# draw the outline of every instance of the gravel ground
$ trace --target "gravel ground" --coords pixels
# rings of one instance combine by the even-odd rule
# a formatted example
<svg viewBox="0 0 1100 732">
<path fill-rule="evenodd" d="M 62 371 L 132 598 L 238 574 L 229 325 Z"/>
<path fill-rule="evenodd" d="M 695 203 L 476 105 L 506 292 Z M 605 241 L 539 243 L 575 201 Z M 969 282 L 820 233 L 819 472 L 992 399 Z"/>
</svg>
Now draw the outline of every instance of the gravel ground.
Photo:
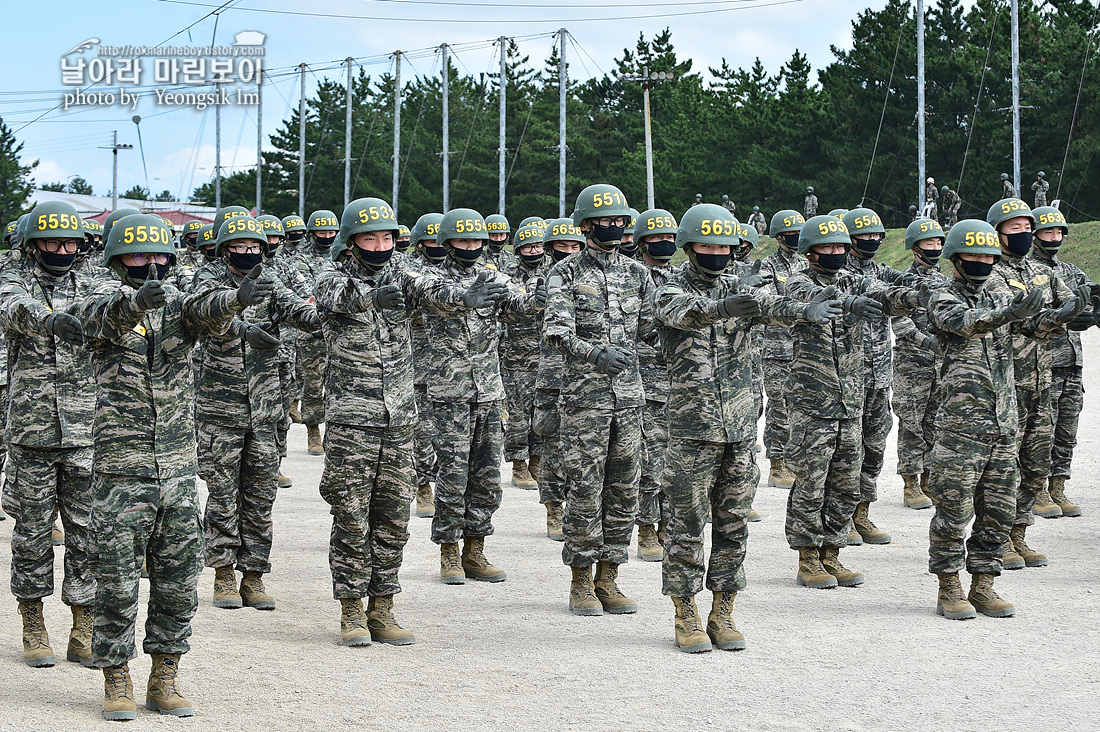
<svg viewBox="0 0 1100 732">
<path fill-rule="evenodd" d="M 621 569 L 620 585 L 641 607 L 635 616 L 572 617 L 566 606 L 570 572 L 561 564 L 561 545 L 547 540 L 537 492 L 512 489 L 507 465 L 501 470 L 506 492 L 486 554 L 510 576 L 505 584 L 440 585 L 437 547 L 429 541 L 430 520 L 412 518 L 397 617 L 418 636 L 414 646 L 346 648 L 339 645 L 339 604 L 333 600 L 326 556 L 330 516 L 316 489 L 324 459 L 305 455 L 305 427 L 295 425 L 284 470 L 295 482 L 275 503 L 274 571 L 266 580 L 279 605 L 274 612 L 218 610 L 211 606 L 213 570 L 203 573 L 191 652 L 182 661 L 181 686 L 198 711 L 190 720 L 165 719 L 142 709 L 127 729 L 342 730 L 384 727 L 397 730 L 649 730 L 661 728 L 803 730 L 950 729 L 961 730 L 1090 728 L 1100 712 L 1100 589 L 1086 572 L 1087 541 L 1095 548 L 1100 518 L 1096 473 L 1100 467 L 1096 399 L 1100 371 L 1095 362 L 1086 371 L 1087 398 L 1070 497 L 1085 506 L 1083 517 L 1037 521 L 1028 542 L 1051 557 L 1050 566 L 1005 573 L 996 586 L 1019 609 L 1015 618 L 950 622 L 934 615 L 936 582 L 927 572 L 927 525 L 933 512 L 904 509 L 893 434 L 872 518 L 894 536 L 890 545 L 854 547 L 843 552 L 845 563 L 868 577 L 863 587 L 818 591 L 795 586 L 796 557 L 782 538 L 786 491 L 761 485 L 755 505 L 764 520 L 751 526 L 747 589 L 738 596 L 734 617 L 750 644 L 744 652 L 679 653 L 673 642 L 671 602 L 660 594 L 660 565 L 633 560 Z M 0 622 L 0 730 L 85 730 L 111 727 L 101 717 L 102 676 L 62 660 L 53 669 L 32 669 L 21 663 L 20 622 L 13 599 Z M 70 615 L 56 594 L 45 602 L 54 650 L 63 659 Z M 130 664 L 140 704 L 149 662 L 143 655 Z M 0 565 L 9 566 L 11 521 L 0 522 Z M 1095 356 L 1100 333 L 1092 329 L 1084 340 Z"/>
</svg>

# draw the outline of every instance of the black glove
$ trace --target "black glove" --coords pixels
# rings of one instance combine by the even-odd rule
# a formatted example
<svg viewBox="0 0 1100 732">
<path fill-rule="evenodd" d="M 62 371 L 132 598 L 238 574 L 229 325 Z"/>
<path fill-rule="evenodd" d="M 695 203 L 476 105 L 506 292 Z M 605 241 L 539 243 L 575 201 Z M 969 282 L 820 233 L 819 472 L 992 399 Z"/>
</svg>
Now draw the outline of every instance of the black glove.
<svg viewBox="0 0 1100 732">
<path fill-rule="evenodd" d="M 1066 324 L 1069 330 L 1078 331 L 1083 331 L 1097 324 L 1097 316 L 1095 312 L 1086 312 L 1078 315 Z"/>
<path fill-rule="evenodd" d="M 542 278 L 537 278 L 535 282 L 534 294 L 537 307 L 541 309 L 545 307 L 548 297 L 548 288 L 547 281 Z"/>
<path fill-rule="evenodd" d="M 740 277 L 738 283 L 739 287 L 754 289 L 771 284 L 773 279 L 771 273 L 761 273 L 762 260 L 757 258 L 749 271 Z"/>
<path fill-rule="evenodd" d="M 1019 292 L 1006 309 L 1009 321 L 1020 320 L 1031 317 L 1037 314 L 1041 311 L 1043 303 L 1043 296 L 1041 291 L 1037 288 L 1029 292 Z"/>
<path fill-rule="evenodd" d="M 157 272 L 154 266 L 150 266 L 148 276 L 146 280 L 138 290 L 135 295 L 135 304 L 140 310 L 144 311 L 162 308 L 166 303 L 166 294 L 161 283 L 157 278 Z"/>
<path fill-rule="evenodd" d="M 49 315 L 46 320 L 46 328 L 53 336 L 72 346 L 83 345 L 83 331 L 81 321 L 74 316 L 64 312 L 57 312 Z"/>
<path fill-rule="evenodd" d="M 247 324 L 245 334 L 245 341 L 252 349 L 260 351 L 269 351 L 276 350 L 279 346 L 280 342 L 279 338 L 267 332 L 258 324 Z"/>
<path fill-rule="evenodd" d="M 613 346 L 596 346 L 587 354 L 586 361 L 596 366 L 596 369 L 602 373 L 614 376 L 620 373 L 631 363 L 633 355 L 624 349 Z"/>
<path fill-rule="evenodd" d="M 937 356 L 943 356 L 943 350 L 937 338 L 931 335 L 925 335 L 921 344 L 924 349 L 932 352 Z"/>
<path fill-rule="evenodd" d="M 394 310 L 403 309 L 405 305 L 405 300 L 403 292 L 400 286 L 394 283 L 390 283 L 377 288 L 372 292 L 372 300 L 374 307 L 380 310 Z"/>
<path fill-rule="evenodd" d="M 747 293 L 734 293 L 717 302 L 717 312 L 723 318 L 741 317 L 746 318 L 758 317 L 762 312 L 759 304 L 753 296 Z"/>
<path fill-rule="evenodd" d="M 1074 289 L 1074 293 L 1078 301 L 1078 307 L 1075 313 L 1075 316 L 1080 314 L 1088 308 L 1091 300 L 1091 288 L 1086 285 L 1082 285 Z"/>
<path fill-rule="evenodd" d="M 500 303 L 507 297 L 508 287 L 505 283 L 492 280 L 489 270 L 485 269 L 480 272 L 475 280 L 463 295 L 462 300 L 463 304 L 472 309 L 482 308 Z"/>
<path fill-rule="evenodd" d="M 275 282 L 269 279 L 260 279 L 263 272 L 263 264 L 257 264 L 244 278 L 238 289 L 238 301 L 245 307 L 261 303 L 275 291 Z"/>
<path fill-rule="evenodd" d="M 838 318 L 843 314 L 843 306 L 841 301 L 835 298 L 836 290 L 835 286 L 830 286 L 821 290 L 810 303 L 804 313 L 804 318 L 808 321 L 818 323 L 825 323 Z"/>
<path fill-rule="evenodd" d="M 1055 313 L 1055 319 L 1059 324 L 1065 324 L 1073 320 L 1079 316 L 1083 310 L 1084 303 L 1078 297 L 1062 305 Z"/>
<path fill-rule="evenodd" d="M 853 314 L 862 319 L 880 318 L 883 314 L 883 310 L 878 301 L 870 297 L 859 295 L 853 295 L 847 297 L 844 302 L 844 311 Z"/>
</svg>

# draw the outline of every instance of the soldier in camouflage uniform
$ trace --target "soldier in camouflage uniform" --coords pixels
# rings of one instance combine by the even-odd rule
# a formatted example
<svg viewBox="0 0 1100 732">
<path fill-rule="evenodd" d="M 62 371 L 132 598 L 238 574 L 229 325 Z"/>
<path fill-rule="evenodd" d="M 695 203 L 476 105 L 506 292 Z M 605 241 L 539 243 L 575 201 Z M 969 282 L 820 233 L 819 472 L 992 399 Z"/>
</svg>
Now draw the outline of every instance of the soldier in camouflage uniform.
<svg viewBox="0 0 1100 732">
<path fill-rule="evenodd" d="M 961 205 L 961 199 L 957 192 L 945 185 L 941 189 L 941 197 L 944 215 L 943 228 L 949 229 L 958 222 L 958 212 Z"/>
<path fill-rule="evenodd" d="M 696 193 L 692 204 L 693 208 L 694 206 L 703 205 L 703 197 L 701 193 Z"/>
<path fill-rule="evenodd" d="M 736 205 L 730 199 L 729 195 L 722 195 L 722 207 L 729 211 L 732 214 L 736 215 Z"/>
<path fill-rule="evenodd" d="M 244 309 L 226 335 L 203 339 L 201 364 L 196 383 L 199 474 L 206 481 L 209 493 L 204 514 L 207 566 L 215 568 L 214 607 L 238 608 L 244 605 L 263 610 L 274 609 L 274 600 L 265 590 L 262 575 L 269 572 L 272 537 L 272 508 L 276 496 L 279 458 L 275 434 L 282 411 L 277 352 L 280 331 L 290 326 L 311 333 L 321 327 L 315 309 L 263 269 L 262 260 L 267 241 L 262 225 L 248 215 L 225 219 L 218 234 L 217 251 L 221 258 L 198 271 L 193 292 L 209 299 L 259 278 L 269 293 L 263 300 Z M 244 575 L 238 592 L 234 568 Z"/>
<path fill-rule="evenodd" d="M 516 253 L 507 251 L 506 247 L 512 234 L 510 225 L 506 217 L 502 214 L 492 214 L 485 218 L 486 225 L 489 229 L 489 237 L 488 244 L 484 253 L 484 257 L 486 264 L 504 273 L 510 273 L 520 264 Z"/>
<path fill-rule="evenodd" d="M 1017 512 L 1011 534 L 1010 550 L 1005 553 L 1005 566 L 1008 570 L 1021 568 L 1020 558 L 1025 566 L 1046 566 L 1048 557 L 1028 547 L 1025 536 L 1027 527 L 1034 522 L 1033 508 L 1044 514 L 1060 515 L 1060 509 L 1044 496 L 1044 504 L 1037 504 L 1037 497 L 1046 492 L 1050 468 L 1053 428 L 1051 409 L 1052 361 L 1051 346 L 1053 339 L 1065 333 L 1067 323 L 1081 313 L 1087 305 L 1091 294 L 1086 286 L 1076 293 L 1053 271 L 1029 258 L 1035 220 L 1028 205 L 1019 198 L 1009 198 L 993 204 L 987 214 L 987 222 L 997 230 L 1002 252 L 986 285 L 994 295 L 1008 301 L 1018 293 L 1039 292 L 1045 309 L 1040 315 L 1013 324 L 1013 358 L 1019 428 L 1017 435 L 1017 454 L 1020 476 L 1016 497 Z"/>
<path fill-rule="evenodd" d="M 505 393 L 505 408 L 508 416 L 504 439 L 504 461 L 512 463 L 512 485 L 526 489 L 536 489 L 540 458 L 539 436 L 533 432 L 531 425 L 537 376 L 540 334 L 542 326 L 542 315 L 540 311 L 504 324 L 499 350 L 501 375 Z M 514 233 L 514 248 L 520 262 L 511 272 L 511 282 L 525 292 L 533 292 L 539 283 L 545 280 L 549 264 L 544 252 L 543 242 L 546 229 L 535 224 L 527 224 Z"/>
<path fill-rule="evenodd" d="M 768 221 L 760 210 L 759 206 L 754 206 L 753 211 L 748 221 L 749 225 L 755 228 L 759 235 L 763 235 L 767 229 L 768 225 Z"/>
<path fill-rule="evenodd" d="M 174 286 L 182 292 L 187 292 L 194 279 L 194 274 L 206 261 L 199 251 L 198 246 L 199 234 L 204 224 L 198 220 L 191 220 L 184 225 L 180 240 L 185 247 L 181 250 L 177 250 L 175 262 L 172 267 L 171 274 Z"/>
<path fill-rule="evenodd" d="M 291 413 L 295 394 L 294 353 L 280 341 L 278 353 L 281 410 L 276 431 L 276 442 L 280 459 L 280 468 L 277 485 L 281 488 L 292 487 L 292 480 L 281 473 L 281 460 L 287 457 L 287 437 L 292 420 Z M 266 213 L 256 218 L 262 228 L 267 241 L 263 254 L 263 263 L 268 274 L 286 286 L 296 277 L 297 270 L 288 265 L 287 261 L 281 254 L 285 238 L 285 232 L 280 218 Z"/>
<path fill-rule="evenodd" d="M 1034 192 L 1034 208 L 1047 207 L 1047 194 L 1050 184 L 1046 179 L 1044 171 L 1039 171 L 1037 175 L 1036 181 L 1032 183 L 1031 188 Z"/>
<path fill-rule="evenodd" d="M 654 307 L 670 384 L 668 407 L 670 468 L 665 475 L 664 491 L 671 510 L 663 566 L 663 593 L 672 598 L 677 612 L 674 623 L 676 643 L 683 652 L 708 651 L 713 645 L 723 650 L 739 650 L 747 644 L 730 616 L 736 595 L 746 584 L 743 566 L 748 536 L 747 521 L 760 474 L 754 456 L 756 414 L 752 399 L 751 327 L 761 320 L 782 328 L 805 318 L 822 323 L 841 314 L 839 301 L 806 304 L 769 294 L 755 294 L 727 272 L 731 249 L 738 245 L 739 224 L 731 213 L 719 206 L 707 205 L 689 209 L 679 225 L 676 242 L 686 253 L 688 261 L 671 280 L 657 287 Z M 713 543 L 705 582 L 714 597 L 704 632 L 693 597 L 702 590 L 704 573 L 704 528 L 711 518 Z"/>
<path fill-rule="evenodd" d="M 845 267 L 851 242 L 846 223 L 828 215 L 810 218 L 802 227 L 797 250 L 809 260 L 809 268 L 787 280 L 786 294 L 800 302 L 810 302 L 825 295 L 831 300 L 834 293 L 843 299 L 845 317 L 823 325 L 802 321 L 792 328 L 795 357 L 792 363 L 787 393 L 791 429 L 785 457 L 796 477 L 787 502 L 786 535 L 790 547 L 799 551 L 798 584 L 816 588 L 859 585 L 864 581 L 863 575 L 844 568 L 839 561 L 839 550 L 847 544 L 852 517 L 860 500 L 860 474 L 863 457 L 862 424 L 866 374 L 863 320 L 881 318 L 884 310 L 891 315 L 906 314 L 919 304 L 919 293 L 903 286 L 886 286 L 882 281 L 858 275 Z"/>
<path fill-rule="evenodd" d="M 767 485 L 788 489 L 794 482 L 794 476 L 786 465 L 784 455 L 789 436 L 789 419 L 786 393 L 788 376 L 794 356 L 790 329 L 764 326 L 762 370 L 764 386 L 767 397 L 763 441 L 770 466 Z M 799 232 L 806 219 L 797 211 L 786 209 L 773 214 L 768 234 L 778 241 L 778 250 L 762 260 L 761 273 L 771 276 L 770 293 L 780 295 L 786 295 L 786 285 L 790 278 L 807 268 L 806 260 L 797 254 Z"/>
<path fill-rule="evenodd" d="M 636 209 L 629 208 L 630 216 L 619 247 L 619 253 L 629 258 L 640 260 L 639 247 L 638 243 L 635 238 L 634 230 L 639 214 Z"/>
<path fill-rule="evenodd" d="M 35 207 L 25 221 L 20 245 L 26 256 L 0 273 L 0 323 L 6 340 L 9 381 L 5 438 L 8 444 L 7 478 L 2 505 L 15 521 L 11 537 L 11 589 L 23 618 L 24 663 L 33 667 L 48 667 L 56 664 L 43 621 L 42 599 L 54 593 L 54 574 L 51 535 L 55 506 L 59 507 L 67 537 L 61 600 L 72 609 L 73 623 L 66 658 L 86 664 L 90 661 L 91 626 L 95 588 L 91 562 L 93 547 L 88 523 L 91 495 L 91 427 L 95 398 L 90 364 L 82 344 L 81 322 L 70 312 L 87 296 L 89 281 L 72 270 L 77 251 L 84 240 L 84 226 L 72 205 L 49 201 Z"/>
<path fill-rule="evenodd" d="M 903 504 L 912 509 L 930 508 L 932 503 L 925 493 L 928 483 L 931 451 L 935 437 L 935 418 L 941 397 L 939 370 L 942 352 L 925 310 L 918 308 L 909 315 L 891 318 L 897 358 L 894 364 L 891 405 L 898 419 L 898 474 L 902 476 L 904 485 Z M 925 282 L 934 287 L 942 286 L 948 282 L 937 266 L 946 234 L 934 219 L 922 219 L 908 225 L 905 237 L 905 247 L 913 252 L 913 262 L 904 272 L 919 282 Z"/>
<path fill-rule="evenodd" d="M 1016 198 L 1016 191 L 1014 186 L 1007 173 L 1001 173 L 1000 178 L 1002 185 L 1002 199 Z"/>
<path fill-rule="evenodd" d="M 1071 474 L 1073 452 L 1077 442 L 1078 420 L 1083 407 L 1083 351 L 1079 331 L 1090 326 L 1090 313 L 1084 313 L 1081 322 L 1068 324 L 1067 333 L 1057 336 L 1052 343 L 1052 381 L 1051 396 L 1053 431 L 1050 476 L 1048 480 L 1048 492 L 1053 503 L 1057 505 L 1063 516 L 1081 516 L 1081 507 L 1068 499 L 1065 494 L 1065 484 Z M 1087 285 L 1095 298 L 1098 288 L 1078 266 L 1058 259 L 1058 253 L 1069 231 L 1064 215 L 1055 208 L 1047 207 L 1033 209 L 1036 224 L 1032 250 L 1029 257 L 1039 264 L 1049 268 L 1072 289 Z"/>
<path fill-rule="evenodd" d="M 409 251 L 411 244 L 411 230 L 405 225 L 398 224 L 398 232 L 397 237 L 394 243 L 395 253 L 400 255 L 411 256 Z"/>
<path fill-rule="evenodd" d="M 1007 326 L 1037 315 L 1043 303 L 1039 289 L 1008 302 L 984 285 L 1002 251 L 991 225 L 968 219 L 951 228 L 942 253 L 954 268 L 951 284 L 932 293 L 926 312 L 942 347 L 941 387 L 944 395 L 937 414 L 935 443 L 931 455 L 928 493 L 937 507 L 929 529 L 929 571 L 940 578 L 936 612 L 948 619 L 974 618 L 978 609 L 991 617 L 1013 616 L 1015 608 L 998 596 L 993 588 L 993 579 L 1001 573 L 1003 552 L 1016 511 L 1016 441 L 1018 417 L 1012 360 L 1013 338 Z M 963 595 L 959 574 L 965 565 L 973 580 L 969 597 Z M 966 527 L 973 520 L 972 534 L 964 543 Z"/>
<path fill-rule="evenodd" d="M 0 361 L 0 406 L 3 410 L 3 414 L 7 414 L 8 373 L 6 344 L 2 329 L 0 329 L 0 353 L 4 356 Z M 0 272 L 7 267 L 12 257 L 11 242 L 19 221 L 12 221 L 6 225 L 0 245 Z M 7 457 L 7 438 L 0 434 L 0 471 L 3 471 Z M 0 520 L 5 520 L 8 516 L 0 507 Z"/>
<path fill-rule="evenodd" d="M 246 292 L 228 290 L 202 301 L 181 292 L 170 280 L 162 283 L 175 257 L 168 230 L 155 215 L 135 215 L 115 224 L 103 260 L 114 276 L 103 277 L 79 309 L 98 387 L 94 439 L 92 527 L 97 541 L 95 621 L 91 648 L 94 665 L 103 668 L 105 683 L 104 716 L 108 719 L 134 719 L 137 713 L 127 662 L 134 656 L 140 572 L 144 560 L 149 559 L 150 594 L 143 650 L 153 656 L 146 701 L 147 708 L 175 716 L 191 716 L 194 708 L 175 686 L 180 656 L 188 651 L 192 617 L 197 607 L 196 586 L 202 570 L 203 541 L 196 485 L 196 450 L 190 353 L 199 338 L 222 335 L 251 296 Z"/>
<path fill-rule="evenodd" d="M 574 614 L 634 613 L 638 607 L 616 584 L 619 565 L 628 560 L 628 550 L 638 507 L 640 464 L 637 446 L 642 442 L 642 409 L 646 401 L 637 359 L 638 341 L 657 342 L 652 313 L 653 279 L 642 264 L 619 254 L 617 249 L 631 216 L 625 196 L 614 186 L 599 184 L 585 188 L 578 197 L 574 216 L 587 237 L 587 248 L 560 264 L 550 276 L 545 335 L 551 346 L 565 355 L 561 397 L 561 431 L 570 438 L 565 458 L 568 501 L 565 506 L 563 561 L 573 571 L 568 603 Z M 592 575 L 592 564 L 597 564 L 595 584 Z"/>
<path fill-rule="evenodd" d="M 803 214 L 807 219 L 816 215 L 818 207 L 818 199 L 814 193 L 814 189 L 812 186 L 806 188 L 806 192 L 804 200 L 804 209 Z"/>
<path fill-rule="evenodd" d="M 282 218 L 284 241 L 276 256 L 284 276 L 284 283 L 293 290 L 292 282 L 297 282 L 297 265 L 293 263 L 299 246 L 306 236 L 307 228 L 304 220 L 296 214 Z M 292 423 L 302 423 L 299 401 L 302 385 L 297 360 L 297 340 L 298 330 L 289 328 L 280 338 L 279 353 L 281 368 L 289 369 L 290 375 L 288 385 L 291 400 L 289 414 Z"/>
</svg>

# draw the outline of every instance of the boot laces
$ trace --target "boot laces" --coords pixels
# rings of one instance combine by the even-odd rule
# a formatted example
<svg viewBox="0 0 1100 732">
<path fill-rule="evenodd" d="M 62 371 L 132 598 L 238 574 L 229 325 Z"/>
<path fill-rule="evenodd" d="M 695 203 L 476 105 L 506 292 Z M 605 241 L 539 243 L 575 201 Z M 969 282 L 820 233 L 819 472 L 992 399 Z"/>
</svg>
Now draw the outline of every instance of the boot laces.
<svg viewBox="0 0 1100 732">
<path fill-rule="evenodd" d="M 45 629 L 41 605 L 35 604 L 26 604 L 24 616 L 28 631 L 33 634 L 44 633 Z"/>
<path fill-rule="evenodd" d="M 460 555 L 456 544 L 445 544 L 442 556 L 442 561 L 445 567 L 449 569 L 456 569 L 460 567 Z"/>
<path fill-rule="evenodd" d="M 350 600 L 344 603 L 343 610 L 343 623 L 350 627 L 365 627 L 365 616 L 364 611 L 360 602 Z"/>
<path fill-rule="evenodd" d="M 682 612 L 680 620 L 686 634 L 689 634 L 702 631 L 698 615 L 694 606 L 690 600 L 682 600 L 681 603 Z"/>
<path fill-rule="evenodd" d="M 128 689 L 128 673 L 125 667 L 110 667 L 105 669 L 106 685 L 111 696 L 115 699 L 132 699 L 132 694 Z"/>
<path fill-rule="evenodd" d="M 94 619 L 94 615 L 89 608 L 86 608 L 81 617 L 81 618 L 78 630 L 82 636 L 89 636 L 93 633 Z"/>
</svg>

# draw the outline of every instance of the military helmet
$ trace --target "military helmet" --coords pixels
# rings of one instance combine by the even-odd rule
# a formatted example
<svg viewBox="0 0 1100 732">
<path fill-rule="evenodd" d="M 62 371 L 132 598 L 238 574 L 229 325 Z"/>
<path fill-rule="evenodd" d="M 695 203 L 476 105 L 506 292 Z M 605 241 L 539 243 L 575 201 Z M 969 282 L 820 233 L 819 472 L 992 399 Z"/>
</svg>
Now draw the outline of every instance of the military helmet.
<svg viewBox="0 0 1100 732">
<path fill-rule="evenodd" d="M 5 227 L 4 231 L 3 240 L 6 242 L 10 241 L 11 237 L 15 234 L 19 223 L 18 218 L 8 223 Z"/>
<path fill-rule="evenodd" d="M 745 224 L 739 224 L 737 230 L 737 238 L 742 242 L 747 242 L 752 248 L 756 248 L 758 246 L 759 234 L 755 227 Z"/>
<path fill-rule="evenodd" d="M 84 229 L 85 233 L 95 236 L 101 235 L 103 230 L 102 224 L 94 219 L 91 218 L 83 219 Z"/>
<path fill-rule="evenodd" d="M 310 214 L 306 221 L 306 227 L 308 232 L 326 231 L 337 232 L 340 228 L 340 221 L 334 212 L 328 210 L 317 210 Z"/>
<path fill-rule="evenodd" d="M 628 225 L 632 214 L 624 194 L 615 186 L 608 184 L 597 184 L 586 187 L 578 196 L 573 220 L 579 225 L 584 221 L 592 218 L 622 216 L 626 218 Z"/>
<path fill-rule="evenodd" d="M 289 215 L 282 219 L 283 231 L 288 234 L 291 232 L 306 231 L 307 229 L 305 222 L 300 216 L 294 215 Z"/>
<path fill-rule="evenodd" d="M 545 225 L 546 221 L 542 217 L 536 216 L 530 216 L 525 218 L 520 222 L 519 226 L 523 226 L 534 223 L 540 225 Z M 488 218 L 486 221 L 488 222 Z"/>
<path fill-rule="evenodd" d="M 676 234 L 678 230 L 678 224 L 675 218 L 669 211 L 662 209 L 651 209 L 639 214 L 635 227 L 635 235 L 637 239 L 656 234 Z"/>
<path fill-rule="evenodd" d="M 121 218 L 133 215 L 141 214 L 139 210 L 128 208 L 124 208 L 113 211 L 109 214 L 104 221 L 102 235 L 105 240 L 109 238 L 110 231 L 115 222 Z"/>
<path fill-rule="evenodd" d="M 23 240 L 60 238 L 58 239 L 84 238 L 84 224 L 77 211 L 72 205 L 63 201 L 47 201 L 39 204 L 33 208 L 29 215 L 23 236 Z"/>
<path fill-rule="evenodd" d="M 1023 217 L 1029 218 L 1034 226 L 1035 218 L 1028 204 L 1020 198 L 1007 198 L 994 203 L 987 212 L 986 221 L 996 229 L 1001 223 L 1014 218 Z"/>
<path fill-rule="evenodd" d="M 443 214 L 439 213 L 427 213 L 419 217 L 411 230 L 410 246 L 415 247 L 423 240 L 437 240 L 439 229 L 439 225 L 443 218 Z"/>
<path fill-rule="evenodd" d="M 241 206 L 226 206 L 218 209 L 215 215 L 213 225 L 215 232 L 220 232 L 223 222 L 228 219 L 243 216 L 250 216 L 249 210 Z"/>
<path fill-rule="evenodd" d="M 1037 175 L 1038 178 L 1045 178 L 1045 172 L 1043 171 L 1039 171 Z"/>
<path fill-rule="evenodd" d="M 785 232 L 796 232 L 800 230 L 805 221 L 804 216 L 799 212 L 792 209 L 785 209 L 777 212 L 772 216 L 769 229 L 769 236 L 774 237 Z"/>
<path fill-rule="evenodd" d="M 753 206 L 752 210 L 754 213 L 758 213 L 760 211 L 760 207 L 758 206 Z"/>
<path fill-rule="evenodd" d="M 949 191 L 950 190 L 948 186 L 944 185 L 945 186 L 942 186 L 940 190 L 942 195 L 946 195 Z"/>
<path fill-rule="evenodd" d="M 929 177 L 925 180 L 927 184 L 934 185 L 935 181 L 933 177 Z"/>
<path fill-rule="evenodd" d="M 584 234 L 577 226 L 570 217 L 562 217 L 564 218 L 553 219 L 547 222 L 547 226 L 544 236 L 544 243 L 551 243 L 555 241 L 561 241 L 576 242 L 582 244 L 586 243 L 586 239 Z"/>
<path fill-rule="evenodd" d="M 856 208 L 843 215 L 842 219 L 848 230 L 849 235 L 862 234 L 872 234 L 876 233 L 885 235 L 885 229 L 879 215 L 869 208 Z"/>
<path fill-rule="evenodd" d="M 495 233 L 500 233 L 511 234 L 511 229 L 510 224 L 507 218 L 503 214 L 495 213 L 485 217 L 485 221 L 487 229 L 490 234 Z M 530 223 L 529 221 L 525 220 L 525 223 Z"/>
<path fill-rule="evenodd" d="M 513 239 L 513 249 L 517 250 L 524 246 L 536 243 L 542 244 L 545 240 L 548 229 L 538 225 L 537 223 L 531 223 L 526 225 L 520 226 L 517 230 Z"/>
<path fill-rule="evenodd" d="M 849 213 L 849 209 L 841 208 L 837 208 L 829 211 L 827 215 L 835 217 L 843 220 L 844 216 Z"/>
<path fill-rule="evenodd" d="M 727 202 L 730 200 L 728 195 L 723 194 L 722 199 L 723 203 Z"/>
<path fill-rule="evenodd" d="M 439 224 L 437 239 L 437 243 L 444 246 L 448 246 L 448 242 L 453 239 L 469 239 L 488 240 L 488 233 L 485 221 L 477 211 L 467 208 L 457 208 L 445 213 Z"/>
<path fill-rule="evenodd" d="M 1032 212 L 1035 222 L 1034 231 L 1057 228 L 1063 229 L 1064 234 L 1068 235 L 1069 231 L 1067 220 L 1062 212 L 1055 208 L 1050 206 L 1034 208 Z"/>
<path fill-rule="evenodd" d="M 29 213 L 25 214 L 22 214 L 17 221 L 16 232 L 11 236 L 10 243 L 13 249 L 21 248 L 23 243 L 29 219 Z"/>
<path fill-rule="evenodd" d="M 206 224 L 200 229 L 196 243 L 197 248 L 201 248 L 205 246 L 216 245 L 217 241 L 217 233 L 214 229 L 212 224 Z"/>
<path fill-rule="evenodd" d="M 1000 178 L 1003 182 L 1004 181 L 1008 180 L 1009 177 L 1007 173 L 1002 173 L 1001 175 L 1000 173 Z"/>
<path fill-rule="evenodd" d="M 256 220 L 263 226 L 265 236 L 275 235 L 273 236 L 285 237 L 282 221 L 277 217 L 270 214 L 265 214 L 260 216 Z"/>
<path fill-rule="evenodd" d="M 844 221 L 828 215 L 818 215 L 811 218 L 804 223 L 800 229 L 797 252 L 806 256 L 814 246 L 829 244 L 842 244 L 850 247 L 851 241 L 848 229 Z"/>
<path fill-rule="evenodd" d="M 700 199 L 703 197 L 701 193 L 696 193 L 695 195 L 695 199 Z"/>
<path fill-rule="evenodd" d="M 172 233 L 165 224 L 162 217 L 152 214 L 139 214 L 126 217 L 114 225 L 107 240 L 103 254 L 103 265 L 109 268 L 114 257 L 130 254 L 148 253 L 164 253 L 170 255 L 170 262 L 175 264 L 175 249 L 172 239 Z"/>
<path fill-rule="evenodd" d="M 262 224 L 250 216 L 239 216 L 226 219 L 218 231 L 215 254 L 221 255 L 225 245 L 231 241 L 240 240 L 249 240 L 259 242 L 266 248 L 267 241 Z"/>
<path fill-rule="evenodd" d="M 677 229 L 676 242 L 678 247 L 687 249 L 689 244 L 698 243 L 736 247 L 738 244 L 736 235 L 739 227 L 738 221 L 728 209 L 716 204 L 701 204 L 690 208 L 682 216 Z"/>
<path fill-rule="evenodd" d="M 814 188 L 812 186 L 808 186 L 806 189 L 806 192 L 811 194 L 814 192 Z"/>
<path fill-rule="evenodd" d="M 399 223 L 398 228 L 397 239 L 407 238 L 411 236 L 411 231 L 409 227 Z"/>
<path fill-rule="evenodd" d="M 917 242 L 928 239 L 940 238 L 941 240 L 947 238 L 941 226 L 936 220 L 928 218 L 921 218 L 910 223 L 906 229 L 904 246 L 906 250 L 912 250 Z"/>
<path fill-rule="evenodd" d="M 366 197 L 350 202 L 343 212 L 339 232 L 330 252 L 330 258 L 336 262 L 342 252 L 348 249 L 348 243 L 356 234 L 381 231 L 390 231 L 395 242 L 398 236 L 400 227 L 391 206 L 380 198 Z"/>
<path fill-rule="evenodd" d="M 635 229 L 639 213 L 635 208 L 629 208 L 630 213 L 629 220 L 624 230 L 624 234 L 633 234 Z"/>
<path fill-rule="evenodd" d="M 1001 254 L 998 235 L 991 224 L 975 219 L 966 219 L 954 225 L 947 234 L 941 256 L 946 259 L 950 259 L 954 256 L 961 253 L 974 254 L 988 254 L 999 258 Z"/>
<path fill-rule="evenodd" d="M 183 234 L 186 235 L 194 233 L 197 234 L 204 225 L 202 221 L 195 219 L 191 219 L 183 226 Z"/>
</svg>

